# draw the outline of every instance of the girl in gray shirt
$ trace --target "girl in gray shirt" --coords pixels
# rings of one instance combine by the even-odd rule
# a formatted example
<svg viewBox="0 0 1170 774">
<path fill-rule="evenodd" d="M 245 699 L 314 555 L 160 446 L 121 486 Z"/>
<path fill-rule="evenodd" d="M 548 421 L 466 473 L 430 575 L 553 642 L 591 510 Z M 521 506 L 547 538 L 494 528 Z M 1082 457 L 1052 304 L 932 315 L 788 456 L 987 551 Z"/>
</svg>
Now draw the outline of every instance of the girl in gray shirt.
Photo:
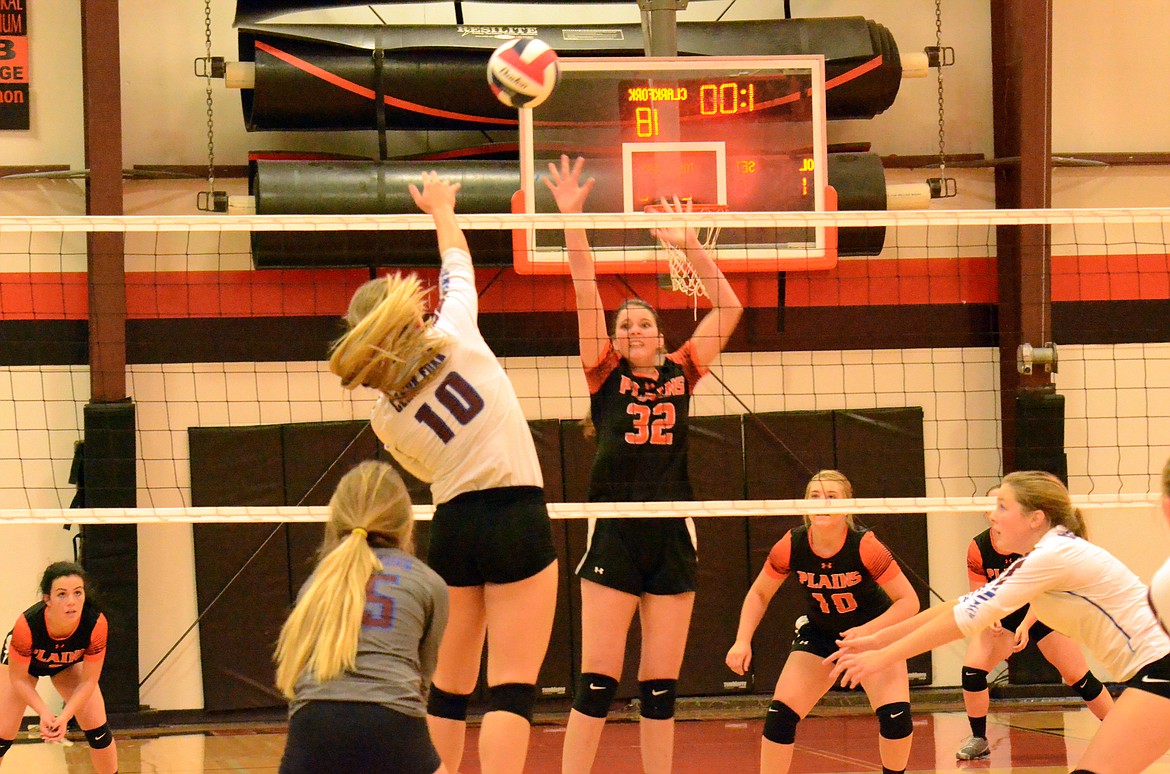
<svg viewBox="0 0 1170 774">
<path fill-rule="evenodd" d="M 332 498 L 319 564 L 300 592 L 297 603 L 282 630 L 276 653 L 276 685 L 290 701 L 289 739 L 280 767 L 281 774 L 336 772 L 402 772 L 406 774 L 446 774 L 425 727 L 426 701 L 447 615 L 447 588 L 437 574 L 411 553 L 413 520 L 410 500 L 400 476 L 385 463 L 364 461 L 342 478 Z"/>
</svg>

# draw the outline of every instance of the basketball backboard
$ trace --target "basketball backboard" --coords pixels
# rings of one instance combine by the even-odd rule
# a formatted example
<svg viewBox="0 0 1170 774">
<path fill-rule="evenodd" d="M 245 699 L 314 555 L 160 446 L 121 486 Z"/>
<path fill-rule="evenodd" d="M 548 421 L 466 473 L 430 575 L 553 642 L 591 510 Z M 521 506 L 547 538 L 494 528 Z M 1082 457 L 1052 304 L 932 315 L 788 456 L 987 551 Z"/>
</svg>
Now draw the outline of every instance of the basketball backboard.
<svg viewBox="0 0 1170 774">
<path fill-rule="evenodd" d="M 827 184 L 823 57 L 778 57 L 562 58 L 560 85 L 544 103 L 520 113 L 521 186 L 514 209 L 528 214 L 557 212 L 555 202 L 539 177 L 563 154 L 586 157 L 585 174 L 598 180 L 585 209 L 598 214 L 639 213 L 665 196 L 733 212 L 815 212 L 835 209 L 835 197 Z M 774 228 L 724 228 L 713 254 L 724 270 L 762 271 L 825 268 L 835 263 L 835 232 L 822 226 Z M 647 231 L 595 229 L 589 233 L 599 272 L 663 272 L 667 258 Z M 525 273 L 566 273 L 562 231 L 532 228 L 516 232 L 516 268 Z"/>
</svg>

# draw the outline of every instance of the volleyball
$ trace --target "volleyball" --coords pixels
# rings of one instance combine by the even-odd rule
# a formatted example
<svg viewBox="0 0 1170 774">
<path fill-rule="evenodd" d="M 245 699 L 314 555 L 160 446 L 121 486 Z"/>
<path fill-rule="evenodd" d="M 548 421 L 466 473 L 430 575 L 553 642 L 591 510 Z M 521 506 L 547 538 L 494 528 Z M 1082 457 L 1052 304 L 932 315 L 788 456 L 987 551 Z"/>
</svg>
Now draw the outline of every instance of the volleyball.
<svg viewBox="0 0 1170 774">
<path fill-rule="evenodd" d="M 545 43 L 535 38 L 514 38 L 497 48 L 488 59 L 487 80 L 492 91 L 501 102 L 512 108 L 530 108 L 540 104 L 550 95 L 556 86 L 560 75 L 557 53 Z"/>
</svg>

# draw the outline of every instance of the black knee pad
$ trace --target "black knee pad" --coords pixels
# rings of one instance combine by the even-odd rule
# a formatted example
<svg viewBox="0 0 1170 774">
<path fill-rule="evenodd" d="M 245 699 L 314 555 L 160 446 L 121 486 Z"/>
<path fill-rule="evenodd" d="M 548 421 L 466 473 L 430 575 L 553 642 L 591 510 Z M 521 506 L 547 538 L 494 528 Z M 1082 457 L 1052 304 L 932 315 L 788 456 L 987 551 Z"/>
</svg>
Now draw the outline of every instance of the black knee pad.
<svg viewBox="0 0 1170 774">
<path fill-rule="evenodd" d="M 92 749 L 103 749 L 109 746 L 113 741 L 113 735 L 107 722 L 99 727 L 84 731 L 85 736 L 89 744 Z"/>
<path fill-rule="evenodd" d="M 768 708 L 763 729 L 763 738 L 778 744 L 793 744 L 795 740 L 796 728 L 801 719 L 798 714 L 783 702 L 774 699 Z"/>
<path fill-rule="evenodd" d="M 913 730 L 911 707 L 908 702 L 892 702 L 876 708 L 875 713 L 879 721 L 879 732 L 881 737 L 890 740 L 904 739 L 912 734 Z"/>
<path fill-rule="evenodd" d="M 609 711 L 618 686 L 618 680 L 613 677 L 597 673 L 582 673 L 579 677 L 573 707 L 576 711 L 590 717 L 603 719 L 607 717 Z"/>
<path fill-rule="evenodd" d="M 677 679 L 656 679 L 639 682 L 640 694 L 640 715 L 645 718 L 656 720 L 664 720 L 673 718 L 676 695 Z"/>
<path fill-rule="evenodd" d="M 5 754 L 15 741 L 14 739 L 0 739 L 0 759 L 2 759 Z"/>
<path fill-rule="evenodd" d="M 430 690 L 427 705 L 427 714 L 435 717 L 459 721 L 466 721 L 467 711 L 470 695 L 464 695 L 449 693 L 432 684 Z"/>
<path fill-rule="evenodd" d="M 961 684 L 964 691 L 977 693 L 988 689 L 987 679 L 988 671 L 970 667 L 963 665 L 961 672 Z"/>
<path fill-rule="evenodd" d="M 1071 686 L 1081 697 L 1084 701 L 1089 702 L 1097 698 L 1104 691 L 1104 686 L 1092 672 L 1088 671 L 1083 677 Z"/>
<path fill-rule="evenodd" d="M 519 716 L 531 723 L 536 694 L 536 686 L 531 684 L 507 683 L 489 687 L 489 706 L 488 711 L 499 711 L 508 712 Z"/>
</svg>

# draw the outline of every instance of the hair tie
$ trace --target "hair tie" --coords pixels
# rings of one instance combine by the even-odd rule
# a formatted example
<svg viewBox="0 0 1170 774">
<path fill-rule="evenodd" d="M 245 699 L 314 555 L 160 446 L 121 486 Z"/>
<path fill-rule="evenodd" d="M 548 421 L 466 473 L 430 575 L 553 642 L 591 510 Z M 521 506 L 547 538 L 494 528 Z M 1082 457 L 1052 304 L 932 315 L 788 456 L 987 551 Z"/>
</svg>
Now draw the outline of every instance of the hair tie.
<svg viewBox="0 0 1170 774">
<path fill-rule="evenodd" d="M 360 528 L 354 528 L 351 532 L 351 534 L 355 534 L 360 536 L 364 540 L 366 540 L 368 536 L 368 532 L 364 529 L 359 527 Z"/>
</svg>

